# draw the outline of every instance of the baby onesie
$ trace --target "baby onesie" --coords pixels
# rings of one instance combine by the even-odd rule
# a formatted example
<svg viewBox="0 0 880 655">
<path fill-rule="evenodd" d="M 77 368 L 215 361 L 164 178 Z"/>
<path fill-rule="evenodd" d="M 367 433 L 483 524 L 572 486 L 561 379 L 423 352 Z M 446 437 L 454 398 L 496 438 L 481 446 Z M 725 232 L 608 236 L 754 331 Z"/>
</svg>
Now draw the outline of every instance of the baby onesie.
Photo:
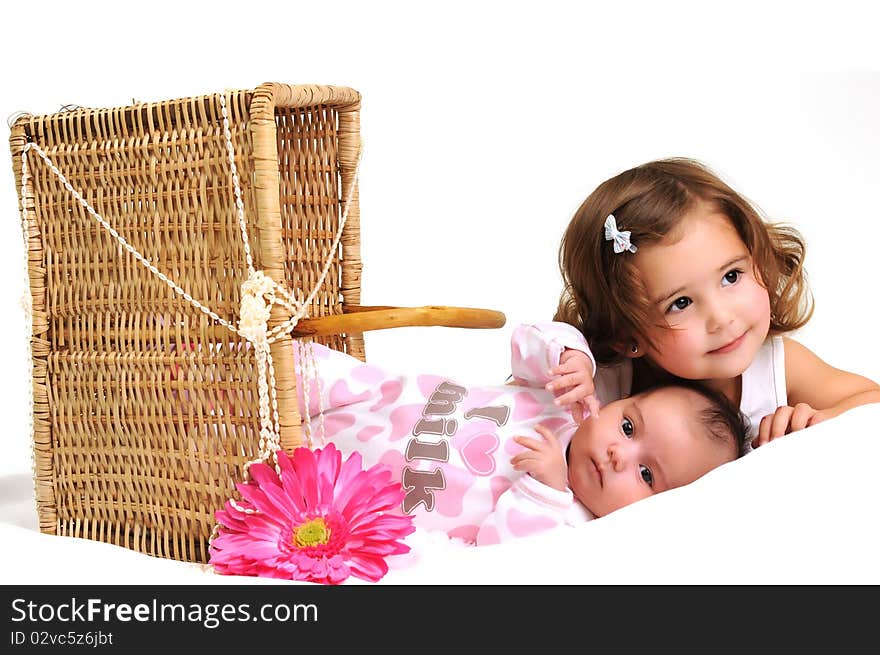
<svg viewBox="0 0 880 655">
<path fill-rule="evenodd" d="M 429 374 L 392 374 L 377 366 L 314 343 L 311 355 L 296 341 L 294 345 L 300 407 L 305 407 L 304 393 L 308 392 L 309 423 L 314 447 L 320 447 L 319 430 L 347 456 L 356 450 L 362 454 L 364 467 L 383 464 L 391 468 L 394 478 L 401 481 L 406 494 L 398 511 L 414 516 L 414 525 L 429 530 L 442 530 L 452 537 L 479 545 L 493 544 L 567 524 L 576 525 L 594 517 L 568 491 L 550 488 L 526 474 L 514 470 L 509 459 L 523 448 L 512 440 L 516 434 L 541 439 L 534 426 L 540 424 L 554 432 L 565 450 L 577 427 L 567 409 L 554 406 L 552 393 L 545 390 L 549 369 L 557 364 L 564 349 L 573 348 L 588 353 L 585 340 L 575 328 L 563 323 L 550 322 L 516 327 L 511 338 L 511 360 L 514 383 L 485 386 L 470 385 L 454 377 Z"/>
</svg>

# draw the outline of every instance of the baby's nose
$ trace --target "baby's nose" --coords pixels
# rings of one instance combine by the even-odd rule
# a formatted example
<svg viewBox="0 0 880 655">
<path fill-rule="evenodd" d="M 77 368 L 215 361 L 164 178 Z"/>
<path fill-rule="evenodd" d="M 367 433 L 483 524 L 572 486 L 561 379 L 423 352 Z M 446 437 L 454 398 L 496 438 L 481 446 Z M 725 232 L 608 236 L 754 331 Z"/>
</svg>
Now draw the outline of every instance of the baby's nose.
<svg viewBox="0 0 880 655">
<path fill-rule="evenodd" d="M 611 444 L 608 448 L 607 452 L 611 469 L 615 472 L 619 472 L 623 470 L 625 466 L 626 448 L 619 444 Z"/>
</svg>

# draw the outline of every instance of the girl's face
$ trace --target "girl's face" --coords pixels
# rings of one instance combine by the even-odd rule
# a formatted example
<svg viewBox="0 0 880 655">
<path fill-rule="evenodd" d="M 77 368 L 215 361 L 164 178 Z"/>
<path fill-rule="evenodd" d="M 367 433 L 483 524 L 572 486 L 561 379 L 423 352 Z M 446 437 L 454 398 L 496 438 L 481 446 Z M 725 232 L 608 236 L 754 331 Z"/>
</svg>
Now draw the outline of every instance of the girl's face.
<svg viewBox="0 0 880 655">
<path fill-rule="evenodd" d="M 697 380 L 729 380 L 741 375 L 749 365 L 768 334 L 770 323 L 770 302 L 768 292 L 757 277 L 749 251 L 726 216 L 707 206 L 701 206 L 686 215 L 675 233 L 662 242 L 639 249 L 634 261 L 655 311 L 655 321 L 645 331 L 654 344 L 638 344 L 644 355 L 661 368 L 678 377 Z"/>
<path fill-rule="evenodd" d="M 569 484 L 576 498 L 596 516 L 602 516 L 637 501 L 668 489 L 679 487 L 692 482 L 714 468 L 737 457 L 734 446 L 710 437 L 698 414 L 707 407 L 707 401 L 695 391 L 674 387 L 661 387 L 604 405 L 596 416 L 590 416 L 581 423 L 571 440 L 567 454 Z"/>
</svg>

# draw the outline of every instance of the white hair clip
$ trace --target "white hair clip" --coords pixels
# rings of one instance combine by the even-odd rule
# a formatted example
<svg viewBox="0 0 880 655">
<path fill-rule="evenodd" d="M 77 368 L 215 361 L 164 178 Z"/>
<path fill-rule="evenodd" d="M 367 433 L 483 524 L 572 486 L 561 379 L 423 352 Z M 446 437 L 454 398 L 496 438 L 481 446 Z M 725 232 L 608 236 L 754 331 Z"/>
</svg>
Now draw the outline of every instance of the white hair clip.
<svg viewBox="0 0 880 655">
<path fill-rule="evenodd" d="M 605 240 L 613 241 L 614 253 L 620 253 L 626 251 L 633 253 L 637 253 L 637 247 L 631 243 L 630 239 L 631 231 L 620 231 L 617 229 L 616 220 L 613 214 L 609 214 L 606 219 L 604 224 L 605 234 Z"/>
</svg>

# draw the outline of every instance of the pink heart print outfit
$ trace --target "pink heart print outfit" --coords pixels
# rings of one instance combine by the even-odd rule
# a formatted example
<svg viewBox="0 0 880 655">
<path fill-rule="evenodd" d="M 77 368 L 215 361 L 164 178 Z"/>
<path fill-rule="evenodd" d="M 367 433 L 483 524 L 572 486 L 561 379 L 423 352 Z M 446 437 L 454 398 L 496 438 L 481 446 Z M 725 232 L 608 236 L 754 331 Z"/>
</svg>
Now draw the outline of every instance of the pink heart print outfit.
<svg viewBox="0 0 880 655">
<path fill-rule="evenodd" d="M 316 376 L 306 375 L 303 380 L 300 343 L 294 343 L 300 407 L 305 407 L 303 392 L 308 386 L 311 433 L 320 434 L 319 391 L 323 408 L 323 427 L 326 440 L 334 443 L 345 456 L 356 450 L 362 454 L 365 468 L 380 463 L 388 466 L 407 492 L 399 511 L 413 515 L 416 527 L 447 532 L 448 536 L 478 545 L 494 544 L 564 525 L 577 525 L 594 517 L 568 491 L 555 490 L 512 468 L 509 459 L 523 448 L 511 439 L 517 434 L 542 439 L 534 427 L 540 423 L 553 431 L 565 449 L 576 428 L 568 410 L 553 405 L 553 394 L 544 389 L 551 367 L 557 365 L 564 349 L 573 348 L 591 354 L 581 333 L 565 323 L 548 322 L 517 326 L 511 338 L 513 384 L 471 387 L 452 377 L 431 374 L 393 375 L 374 365 L 317 344 L 312 344 Z M 618 389 L 607 389 L 613 398 L 620 396 Z"/>
</svg>

